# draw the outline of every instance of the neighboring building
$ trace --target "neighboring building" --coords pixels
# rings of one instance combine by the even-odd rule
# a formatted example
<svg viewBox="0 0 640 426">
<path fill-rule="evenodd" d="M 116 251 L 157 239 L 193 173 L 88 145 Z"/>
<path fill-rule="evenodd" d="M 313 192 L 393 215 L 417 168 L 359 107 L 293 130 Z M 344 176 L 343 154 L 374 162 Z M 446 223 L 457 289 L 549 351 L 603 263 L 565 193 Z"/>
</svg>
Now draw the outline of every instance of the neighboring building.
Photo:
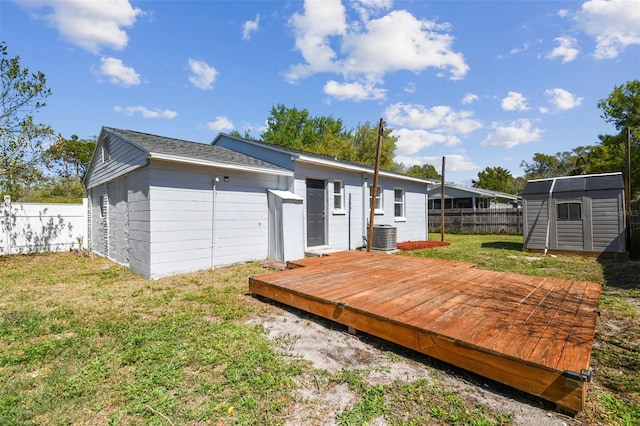
<svg viewBox="0 0 640 426">
<path fill-rule="evenodd" d="M 349 250 L 366 245 L 370 187 L 374 173 L 373 168 L 221 134 L 210 144 L 202 144 L 126 130 L 103 128 L 84 181 L 89 200 L 89 247 L 96 253 L 106 256 L 148 278 L 154 278 L 242 262 L 271 258 L 284 261 L 302 258 L 306 251 L 324 249 Z M 398 242 L 427 239 L 427 181 L 392 172 L 380 171 L 374 225 L 393 225 Z"/>
<path fill-rule="evenodd" d="M 444 204 L 445 210 L 450 209 L 462 209 L 507 208 L 518 207 L 521 202 L 521 198 L 515 195 L 453 183 L 445 183 L 445 199 Z M 441 184 L 436 184 L 431 186 L 428 192 L 429 202 L 429 209 L 440 209 L 442 204 L 441 197 Z"/>
<path fill-rule="evenodd" d="M 524 250 L 552 250 L 603 253 L 625 253 L 625 230 L 624 185 L 621 173 L 600 174 L 572 176 L 528 181 L 523 192 Z"/>
</svg>

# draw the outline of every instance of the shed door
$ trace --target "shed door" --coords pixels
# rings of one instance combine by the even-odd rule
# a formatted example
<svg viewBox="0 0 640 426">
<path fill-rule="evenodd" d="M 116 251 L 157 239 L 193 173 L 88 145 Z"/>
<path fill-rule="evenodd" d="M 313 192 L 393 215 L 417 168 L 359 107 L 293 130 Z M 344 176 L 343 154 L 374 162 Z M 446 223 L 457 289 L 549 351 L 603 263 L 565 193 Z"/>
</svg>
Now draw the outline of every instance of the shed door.
<svg viewBox="0 0 640 426">
<path fill-rule="evenodd" d="M 325 202 L 325 193 L 326 183 L 324 180 L 306 179 L 306 191 L 307 211 L 306 215 L 307 221 L 307 247 L 326 245 L 325 234 L 325 213 L 326 209 Z"/>
</svg>

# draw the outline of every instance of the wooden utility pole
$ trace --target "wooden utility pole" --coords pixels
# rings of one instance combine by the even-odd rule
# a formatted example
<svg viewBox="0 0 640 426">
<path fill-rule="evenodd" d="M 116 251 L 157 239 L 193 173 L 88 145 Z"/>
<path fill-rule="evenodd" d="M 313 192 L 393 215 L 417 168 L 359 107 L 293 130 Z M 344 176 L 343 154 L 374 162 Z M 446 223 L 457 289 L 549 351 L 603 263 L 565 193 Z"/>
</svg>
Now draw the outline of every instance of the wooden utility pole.
<svg viewBox="0 0 640 426">
<path fill-rule="evenodd" d="M 625 194 L 625 211 L 626 233 L 626 247 L 628 252 L 631 247 L 631 131 L 630 127 L 627 127 L 627 131 L 625 147 L 625 174 L 624 178 Z"/>
<path fill-rule="evenodd" d="M 370 192 L 371 196 L 370 213 L 367 241 L 367 252 L 370 252 L 372 247 L 373 229 L 375 214 L 376 199 L 377 193 L 378 181 L 382 150 L 382 145 L 384 130 L 384 122 L 383 118 L 380 118 L 378 130 L 378 143 L 377 147 L 376 160 L 373 183 Z"/>
<path fill-rule="evenodd" d="M 443 156 L 442 159 L 441 187 L 441 242 L 444 242 L 445 224 L 445 156 Z"/>
</svg>

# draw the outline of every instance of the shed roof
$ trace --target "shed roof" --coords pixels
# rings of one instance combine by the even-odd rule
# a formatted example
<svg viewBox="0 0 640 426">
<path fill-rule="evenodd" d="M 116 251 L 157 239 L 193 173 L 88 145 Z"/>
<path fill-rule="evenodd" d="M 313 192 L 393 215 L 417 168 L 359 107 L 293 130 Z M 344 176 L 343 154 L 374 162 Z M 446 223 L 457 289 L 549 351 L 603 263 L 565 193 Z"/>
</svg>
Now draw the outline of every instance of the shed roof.
<svg viewBox="0 0 640 426">
<path fill-rule="evenodd" d="M 495 191 L 482 188 L 478 188 L 451 182 L 445 182 L 445 198 L 452 198 L 446 192 L 447 189 L 455 189 L 473 194 L 480 197 L 498 198 L 517 201 L 521 198 L 517 195 L 505 193 L 499 191 Z M 440 189 L 442 184 L 436 184 L 429 191 L 429 198 L 439 199 L 441 195 Z"/>
<path fill-rule="evenodd" d="M 287 169 L 241 153 L 219 146 L 177 139 L 145 133 L 129 130 L 125 130 L 105 127 L 103 130 L 112 134 L 119 136 L 148 153 L 148 157 L 163 160 L 196 164 L 217 166 L 267 172 L 278 174 L 291 175 L 291 171 Z"/>
<path fill-rule="evenodd" d="M 534 194 L 548 194 L 551 188 L 553 193 L 568 192 L 578 192 L 617 189 L 624 189 L 624 183 L 622 175 L 620 172 L 611 173 L 584 175 L 556 177 L 547 179 L 529 180 L 526 184 L 522 194 L 524 196 Z"/>
</svg>

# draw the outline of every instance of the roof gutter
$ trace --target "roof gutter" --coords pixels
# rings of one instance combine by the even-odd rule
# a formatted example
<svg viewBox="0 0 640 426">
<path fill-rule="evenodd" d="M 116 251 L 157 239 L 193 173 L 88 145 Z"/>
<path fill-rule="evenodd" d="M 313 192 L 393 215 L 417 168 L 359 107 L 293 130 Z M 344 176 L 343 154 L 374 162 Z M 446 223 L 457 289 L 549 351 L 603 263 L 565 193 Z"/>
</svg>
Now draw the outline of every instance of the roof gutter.
<svg viewBox="0 0 640 426">
<path fill-rule="evenodd" d="M 293 172 L 286 170 L 277 170 L 252 166 L 238 165 L 202 160 L 197 160 L 189 158 L 155 153 L 149 153 L 147 158 L 156 160 L 180 163 L 214 167 L 231 170 L 246 171 L 267 174 L 281 176 L 293 176 Z"/>
</svg>

